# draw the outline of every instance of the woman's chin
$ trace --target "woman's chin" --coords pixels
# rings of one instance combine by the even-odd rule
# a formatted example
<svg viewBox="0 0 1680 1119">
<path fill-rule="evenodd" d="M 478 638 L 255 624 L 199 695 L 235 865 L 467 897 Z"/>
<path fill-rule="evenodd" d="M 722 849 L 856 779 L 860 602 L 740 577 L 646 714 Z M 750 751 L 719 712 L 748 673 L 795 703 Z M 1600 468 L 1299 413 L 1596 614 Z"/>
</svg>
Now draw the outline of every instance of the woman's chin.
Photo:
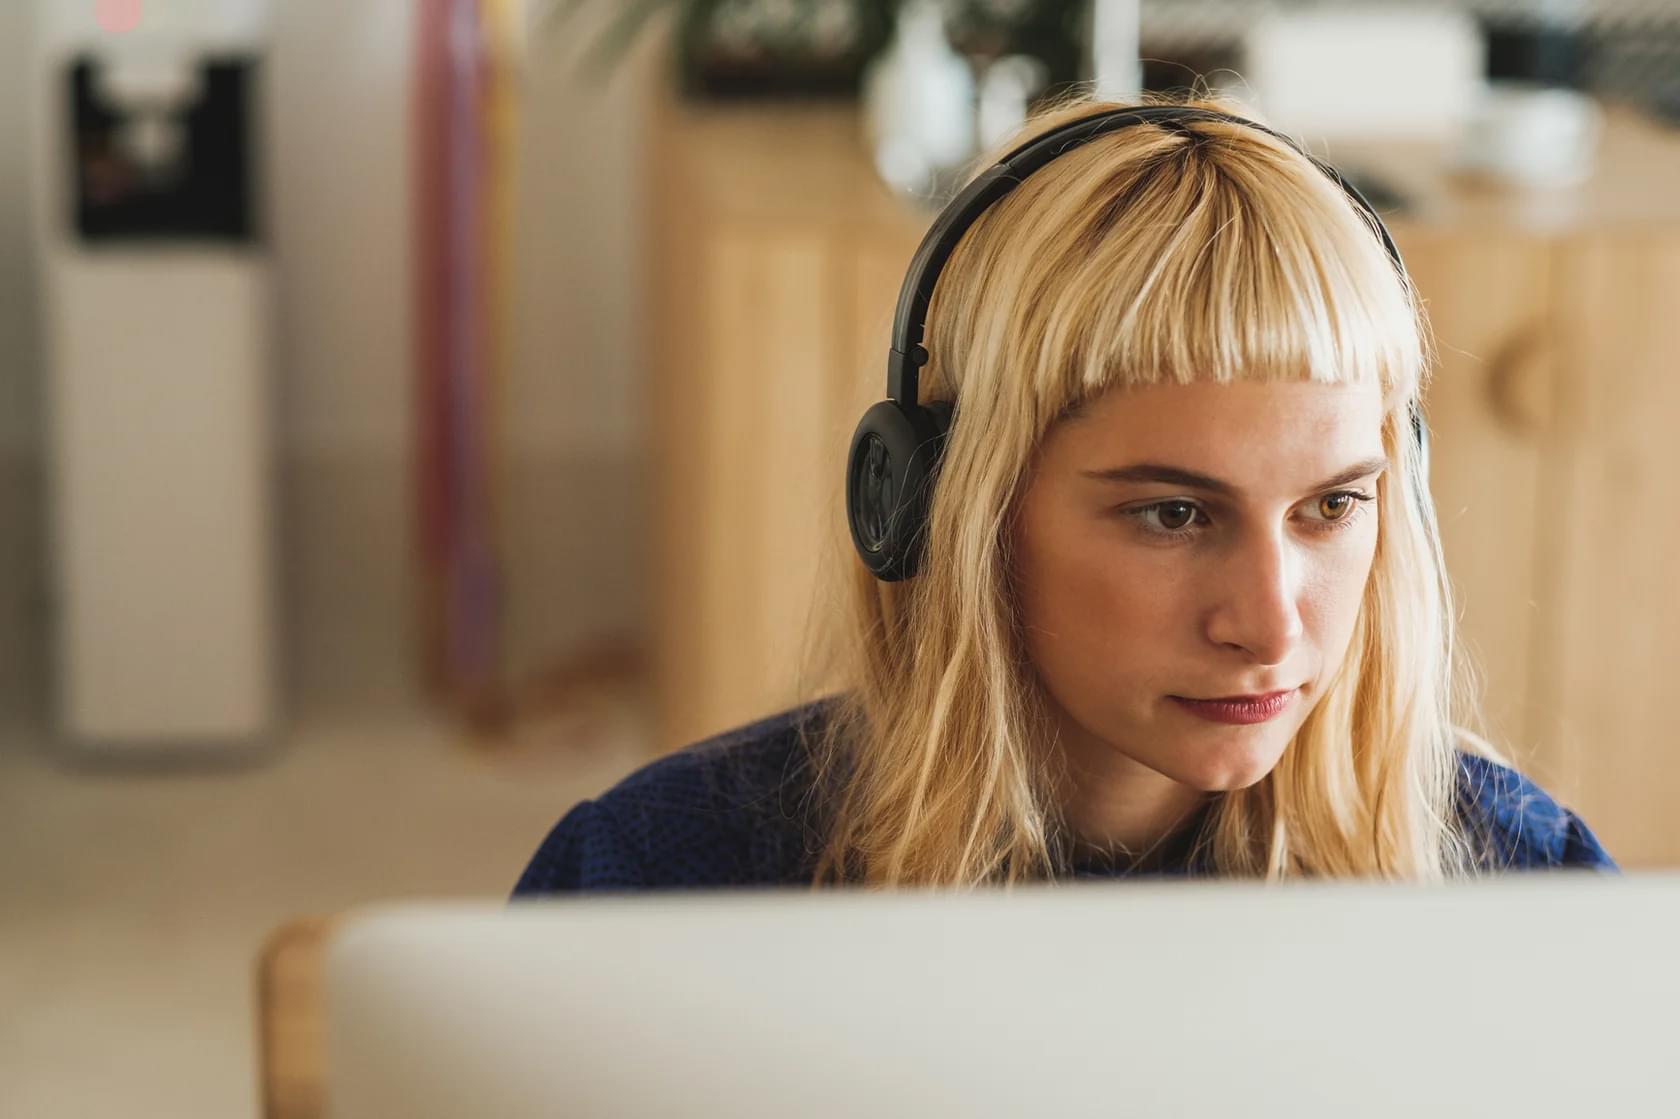
<svg viewBox="0 0 1680 1119">
<path fill-rule="evenodd" d="M 1186 743 L 1173 777 L 1181 783 L 1203 792 L 1228 792 L 1250 787 L 1265 778 L 1277 765 L 1287 741 L 1280 744 L 1269 733 L 1250 734 L 1238 733 L 1217 736 L 1217 740 Z M 1238 731 L 1259 729 L 1231 727 L 1225 729 Z"/>
</svg>

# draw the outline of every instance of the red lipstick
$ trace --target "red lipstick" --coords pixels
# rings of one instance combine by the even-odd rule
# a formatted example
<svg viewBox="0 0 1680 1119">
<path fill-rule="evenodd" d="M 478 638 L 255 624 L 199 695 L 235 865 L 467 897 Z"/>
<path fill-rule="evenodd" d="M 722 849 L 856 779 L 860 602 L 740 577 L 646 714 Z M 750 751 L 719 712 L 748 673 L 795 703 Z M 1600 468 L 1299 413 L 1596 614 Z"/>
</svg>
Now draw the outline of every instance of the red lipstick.
<svg viewBox="0 0 1680 1119">
<path fill-rule="evenodd" d="M 1298 688 L 1258 696 L 1235 697 L 1212 700 L 1195 700 L 1177 696 L 1170 697 L 1175 703 L 1196 716 L 1219 723 L 1244 725 L 1261 723 L 1275 717 L 1288 707 L 1297 694 Z"/>
</svg>

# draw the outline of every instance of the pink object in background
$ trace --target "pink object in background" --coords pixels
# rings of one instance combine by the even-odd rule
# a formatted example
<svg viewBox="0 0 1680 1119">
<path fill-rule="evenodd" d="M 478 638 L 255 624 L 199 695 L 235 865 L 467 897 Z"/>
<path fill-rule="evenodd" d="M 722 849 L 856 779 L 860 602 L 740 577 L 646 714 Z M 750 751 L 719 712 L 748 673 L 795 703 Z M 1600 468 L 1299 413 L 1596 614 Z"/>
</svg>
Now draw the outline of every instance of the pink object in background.
<svg viewBox="0 0 1680 1119">
<path fill-rule="evenodd" d="M 415 106 L 416 332 L 419 504 L 425 670 L 428 689 L 488 726 L 505 706 L 502 637 L 504 594 L 496 504 L 498 388 L 503 369 L 506 262 L 511 84 L 500 42 L 505 40 L 509 0 L 423 0 L 417 11 Z"/>
<path fill-rule="evenodd" d="M 129 32 L 139 25 L 142 17 L 142 0 L 96 0 L 95 9 L 96 20 L 104 31 L 115 34 Z"/>
</svg>

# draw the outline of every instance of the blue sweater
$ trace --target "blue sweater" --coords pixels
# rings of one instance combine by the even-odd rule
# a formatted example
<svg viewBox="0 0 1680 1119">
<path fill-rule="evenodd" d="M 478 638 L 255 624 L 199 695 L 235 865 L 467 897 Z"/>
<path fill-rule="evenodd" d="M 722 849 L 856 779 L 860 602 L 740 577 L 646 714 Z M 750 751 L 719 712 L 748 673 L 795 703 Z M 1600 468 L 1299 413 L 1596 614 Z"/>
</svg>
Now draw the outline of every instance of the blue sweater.
<svg viewBox="0 0 1680 1119">
<path fill-rule="evenodd" d="M 804 794 L 811 789 L 798 734 L 801 721 L 821 716 L 822 700 L 687 747 L 637 770 L 603 795 L 572 807 L 543 841 L 515 887 L 515 897 L 585 890 L 803 885 L 810 883 L 819 837 L 808 821 Z M 1522 774 L 1473 755 L 1460 753 L 1460 809 L 1487 850 L 1487 867 L 1498 870 L 1580 867 L 1618 869 L 1586 824 Z M 1196 826 L 1189 826 L 1147 863 L 1129 867 L 1089 860 L 1069 867 L 1070 877 L 1187 876 L 1209 873 L 1206 864 L 1191 858 Z"/>
</svg>

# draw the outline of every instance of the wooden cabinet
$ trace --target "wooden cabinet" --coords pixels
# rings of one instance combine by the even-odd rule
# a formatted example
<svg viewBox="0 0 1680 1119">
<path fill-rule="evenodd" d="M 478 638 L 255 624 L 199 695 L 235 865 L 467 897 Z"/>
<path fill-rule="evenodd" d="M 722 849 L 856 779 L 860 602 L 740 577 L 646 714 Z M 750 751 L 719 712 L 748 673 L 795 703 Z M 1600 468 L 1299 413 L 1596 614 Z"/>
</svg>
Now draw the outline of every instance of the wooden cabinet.
<svg viewBox="0 0 1680 1119">
<path fill-rule="evenodd" d="M 671 747 L 787 704 L 802 688 L 808 653 L 804 641 L 820 612 L 818 568 L 833 559 L 846 531 L 841 513 L 842 464 L 854 424 L 865 406 L 883 394 L 886 340 L 899 277 L 914 243 L 841 226 L 806 228 L 725 224 L 695 236 L 689 258 L 669 266 L 696 303 L 695 333 L 672 351 L 671 375 L 660 395 L 657 548 L 662 594 L 657 614 L 660 637 L 656 658 L 662 741 Z"/>
<path fill-rule="evenodd" d="M 807 636 L 822 619 L 819 566 L 834 559 L 846 533 L 840 507 L 845 449 L 862 408 L 882 396 L 891 315 L 903 270 L 928 218 L 890 199 L 857 156 L 852 114 L 822 109 L 705 112 L 665 104 L 653 155 L 657 198 L 652 264 L 656 357 L 653 393 L 655 646 L 654 661 L 660 748 L 674 747 L 786 706 L 803 687 Z"/>
<path fill-rule="evenodd" d="M 1460 616 L 1459 636 L 1480 671 L 1485 690 L 1481 729 L 1491 738 L 1527 755 L 1536 746 L 1528 718 L 1542 564 L 1537 544 L 1545 447 L 1544 411 L 1555 369 L 1548 340 L 1550 250 L 1533 238 L 1507 232 L 1482 233 L 1401 227 L 1394 230 L 1410 273 L 1425 302 L 1439 355 L 1425 402 L 1431 433 L 1431 486 Z"/>
<path fill-rule="evenodd" d="M 1680 227 L 1671 228 L 1575 229 L 1544 237 L 1510 230 L 1403 230 L 1401 238 L 1409 269 L 1428 303 L 1440 353 L 1428 408 L 1434 434 L 1432 483 L 1465 641 L 1484 677 L 1484 725 L 1544 786 L 1584 816 L 1624 866 L 1680 865 L 1680 762 L 1672 748 L 1669 677 L 1680 656 L 1680 443 L 1672 434 L 1680 409 Z"/>
<path fill-rule="evenodd" d="M 1559 361 L 1558 454 L 1547 459 L 1539 548 L 1548 568 L 1545 622 L 1534 660 L 1533 732 L 1559 764 L 1558 783 L 1626 866 L 1680 865 L 1680 758 L 1671 703 L 1680 692 L 1680 480 L 1680 230 L 1623 229 L 1572 236 L 1556 249 L 1553 286 Z"/>
<path fill-rule="evenodd" d="M 1680 138 L 1620 123 L 1607 142 L 1602 176 L 1569 195 L 1518 201 L 1424 179 L 1426 164 L 1384 152 L 1417 206 L 1393 228 L 1433 322 L 1440 359 L 1426 405 L 1434 434 L 1432 480 L 1465 640 L 1485 680 L 1484 725 L 1547 788 L 1586 817 L 1625 866 L 1680 865 L 1680 826 L 1666 809 L 1680 799 L 1680 764 L 1670 751 L 1666 672 L 1680 660 L 1680 594 L 1672 587 L 1680 550 L 1680 452 L 1668 429 L 1680 419 L 1680 202 L 1661 186 L 1679 178 Z M 842 107 L 704 108 L 664 102 L 655 123 L 654 330 L 656 668 L 661 748 L 669 749 L 784 707 L 801 688 L 805 637 L 828 616 L 819 566 L 845 555 L 841 499 L 845 447 L 861 410 L 884 393 L 884 359 L 897 288 L 931 213 L 894 200 L 876 181 L 863 155 L 854 113 Z"/>
</svg>

